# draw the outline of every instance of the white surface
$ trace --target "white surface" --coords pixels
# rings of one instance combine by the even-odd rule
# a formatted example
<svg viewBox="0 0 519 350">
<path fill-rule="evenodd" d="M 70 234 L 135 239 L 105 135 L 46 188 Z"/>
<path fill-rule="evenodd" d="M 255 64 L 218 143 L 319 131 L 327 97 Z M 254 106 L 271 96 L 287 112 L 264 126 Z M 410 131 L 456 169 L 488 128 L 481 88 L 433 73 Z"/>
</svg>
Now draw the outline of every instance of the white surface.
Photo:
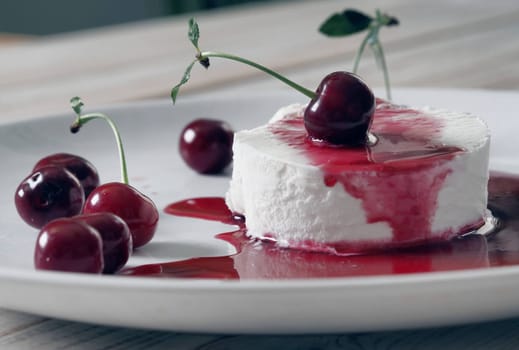
<svg viewBox="0 0 519 350">
<path fill-rule="evenodd" d="M 95 276 L 33 271 L 32 254 L 36 232 L 19 219 L 12 204 L 15 187 L 40 157 L 53 152 L 64 151 L 81 154 L 97 165 L 103 181 L 117 180 L 118 173 L 114 142 L 107 126 L 100 123 L 90 123 L 77 135 L 70 135 L 67 130 L 74 116 L 68 115 L 0 126 L 0 159 L 2 163 L 0 210 L 0 306 L 47 316 L 104 324 L 171 330 L 246 333 L 291 333 L 359 331 L 420 327 L 480 321 L 519 315 L 519 267 L 400 276 L 284 281 L 230 281 L 153 279 Z M 150 195 L 161 209 L 174 200 L 197 196 L 224 195 L 229 178 L 196 175 L 185 167 L 178 156 L 177 143 L 179 130 L 192 118 L 203 117 L 225 118 L 237 129 L 263 124 L 279 106 L 302 99 L 297 95 L 281 93 L 259 96 L 228 97 L 222 96 L 193 100 L 180 98 L 177 107 L 171 107 L 169 100 L 109 108 L 94 108 L 112 114 L 119 124 L 126 146 L 130 175 L 133 185 Z M 487 120 L 492 133 L 491 168 L 519 173 L 519 163 L 515 160 L 518 141 L 514 131 L 519 129 L 519 124 L 514 115 L 519 94 L 477 91 L 401 90 L 395 92 L 395 100 L 402 103 L 439 106 L 453 110 L 470 111 Z M 193 256 L 219 255 L 231 251 L 225 243 L 212 238 L 213 233 L 225 232 L 229 227 L 221 224 L 162 215 L 158 235 L 132 258 L 131 264 L 178 259 Z"/>
<path fill-rule="evenodd" d="M 451 159 L 437 163 L 433 166 L 397 172 L 364 167 L 360 170 L 354 166 L 341 169 L 340 177 L 369 194 L 362 198 L 349 191 L 339 182 L 334 186 L 325 185 L 322 167 L 314 165 L 303 149 L 279 138 L 274 130 L 302 130 L 302 125 L 296 126 L 287 121 L 302 121 L 306 104 L 292 104 L 281 108 L 274 115 L 269 123 L 253 129 L 243 130 L 235 134 L 233 149 L 234 153 L 234 167 L 226 202 L 231 210 L 245 215 L 247 219 L 247 234 L 253 237 L 275 239 L 280 246 L 336 253 L 332 244 L 359 245 L 363 247 L 383 247 L 391 244 L 395 246 L 426 239 L 444 239 L 449 231 L 450 237 L 485 217 L 486 211 L 490 136 L 486 124 L 473 115 L 435 108 L 409 107 L 418 112 L 409 113 L 407 106 L 402 106 L 399 114 L 390 118 L 375 117 L 371 130 L 375 135 L 387 132 L 395 121 L 406 124 L 405 137 L 414 138 L 433 144 L 459 147 L 464 150 Z M 421 214 L 423 222 L 430 222 L 430 226 L 410 227 L 411 232 L 405 240 L 399 239 L 389 220 L 370 220 L 366 209 L 365 198 L 387 201 L 387 193 L 380 194 L 376 179 L 383 177 L 385 182 L 393 184 L 390 191 L 395 202 L 402 202 L 404 197 L 414 213 L 417 204 L 426 201 L 423 195 L 412 195 L 421 189 L 432 187 L 442 176 L 446 176 L 434 199 L 435 209 Z M 391 211 L 391 216 L 403 217 L 410 211 Z M 387 213 L 392 209 L 382 205 L 383 210 Z M 378 105 L 377 110 L 388 109 L 383 105 Z"/>
</svg>

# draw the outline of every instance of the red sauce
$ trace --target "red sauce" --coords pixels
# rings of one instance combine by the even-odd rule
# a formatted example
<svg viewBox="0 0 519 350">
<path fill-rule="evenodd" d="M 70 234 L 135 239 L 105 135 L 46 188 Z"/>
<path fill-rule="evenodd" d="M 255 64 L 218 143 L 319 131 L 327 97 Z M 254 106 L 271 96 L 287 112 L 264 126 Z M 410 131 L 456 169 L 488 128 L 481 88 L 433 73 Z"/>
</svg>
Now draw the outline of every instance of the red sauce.
<svg viewBox="0 0 519 350">
<path fill-rule="evenodd" d="M 361 200 L 368 223 L 387 222 L 392 229 L 393 234 L 392 241 L 384 243 L 391 245 L 413 244 L 420 242 L 449 239 L 464 232 L 432 232 L 432 219 L 437 206 L 438 195 L 446 178 L 451 171 L 448 163 L 457 155 L 464 151 L 460 148 L 446 146 L 435 142 L 435 135 L 441 132 L 443 126 L 441 119 L 431 117 L 417 110 L 407 109 L 378 100 L 371 130 L 379 140 L 375 144 L 356 148 L 336 147 L 325 144 L 321 146 L 308 138 L 301 115 L 294 115 L 269 125 L 270 131 L 286 144 L 298 150 L 308 159 L 311 164 L 320 168 L 323 174 L 323 181 L 326 186 L 332 187 L 339 184 L 353 197 Z M 402 116 L 412 116 L 412 121 L 402 120 Z M 345 245 L 344 249 L 358 250 L 358 248 Z"/>
<path fill-rule="evenodd" d="M 183 201 L 169 205 L 166 210 L 170 214 L 230 223 L 243 227 L 232 232 L 220 234 L 215 236 L 232 244 L 237 249 L 235 254 L 217 257 L 205 257 L 127 268 L 120 273 L 126 275 L 181 278 L 250 279 L 279 279 L 343 277 L 419 273 L 519 265 L 519 176 L 493 173 L 489 183 L 489 207 L 500 222 L 497 231 L 488 236 L 474 234 L 455 238 L 442 243 L 370 254 L 343 256 L 281 248 L 271 242 L 247 238 L 242 218 L 236 218 L 227 208 L 222 198 L 200 198 Z"/>
<path fill-rule="evenodd" d="M 173 215 L 198 218 L 208 220 L 218 221 L 227 224 L 243 227 L 245 223 L 245 218 L 238 214 L 231 213 L 221 197 L 204 197 L 202 198 L 193 198 L 171 204 L 167 206 L 164 210 L 167 213 Z"/>
</svg>

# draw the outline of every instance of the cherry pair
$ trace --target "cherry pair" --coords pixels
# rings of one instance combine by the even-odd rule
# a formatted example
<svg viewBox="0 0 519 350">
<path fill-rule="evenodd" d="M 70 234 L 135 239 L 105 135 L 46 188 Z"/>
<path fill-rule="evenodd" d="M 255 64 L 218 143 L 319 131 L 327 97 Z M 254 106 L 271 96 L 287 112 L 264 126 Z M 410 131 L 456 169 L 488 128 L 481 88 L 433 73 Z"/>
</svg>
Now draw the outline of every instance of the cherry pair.
<svg viewBox="0 0 519 350">
<path fill-rule="evenodd" d="M 41 230 L 37 238 L 34 256 L 34 264 L 37 269 L 89 273 L 100 273 L 111 274 L 116 272 L 124 266 L 130 257 L 133 248 L 131 235 L 127 224 L 119 217 L 111 213 L 104 212 L 75 216 L 71 218 L 60 218 L 47 223 Z"/>
<path fill-rule="evenodd" d="M 95 167 L 87 160 L 79 156 L 65 153 L 57 153 L 43 158 L 36 163 L 31 174 L 22 181 L 15 192 L 15 204 L 19 214 L 26 223 L 36 228 L 40 228 L 52 220 L 63 217 L 70 217 L 80 213 L 87 197 L 99 184 L 99 176 Z"/>
<path fill-rule="evenodd" d="M 112 182 L 101 185 L 91 192 L 87 199 L 83 209 L 84 214 L 104 212 L 109 212 L 115 214 L 125 221 L 129 228 L 133 242 L 133 247 L 137 248 L 142 246 L 149 242 L 153 237 L 157 227 L 159 216 L 158 210 L 152 200 L 130 185 L 127 171 L 126 160 L 122 142 L 120 134 L 116 125 L 111 118 L 104 114 L 100 113 L 96 113 L 82 114 L 83 103 L 79 97 L 73 97 L 70 102 L 72 108 L 77 115 L 76 119 L 70 128 L 71 132 L 76 133 L 87 123 L 93 120 L 98 119 L 104 120 L 111 128 L 115 137 L 119 155 L 121 175 L 121 182 Z"/>
</svg>

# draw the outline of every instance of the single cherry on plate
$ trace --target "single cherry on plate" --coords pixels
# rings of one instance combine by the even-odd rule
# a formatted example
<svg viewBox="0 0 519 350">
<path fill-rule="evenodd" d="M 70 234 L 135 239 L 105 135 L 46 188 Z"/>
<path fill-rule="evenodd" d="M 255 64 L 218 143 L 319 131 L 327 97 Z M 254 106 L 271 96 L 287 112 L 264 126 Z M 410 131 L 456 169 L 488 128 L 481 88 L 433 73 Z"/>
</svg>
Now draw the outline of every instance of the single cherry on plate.
<svg viewBox="0 0 519 350">
<path fill-rule="evenodd" d="M 108 212 L 116 215 L 126 222 L 131 233 L 134 249 L 146 244 L 152 239 L 156 230 L 159 218 L 158 212 L 152 200 L 134 188 L 126 184 L 118 182 L 114 182 L 104 184 L 95 189 L 86 200 L 83 210 L 84 214 Z"/>
<path fill-rule="evenodd" d="M 70 128 L 71 132 L 75 133 L 79 131 L 83 125 L 95 119 L 101 119 L 108 123 L 112 130 L 115 137 L 119 153 L 121 176 L 121 182 L 114 182 L 101 185 L 92 191 L 86 201 L 83 210 L 83 214 L 88 214 L 102 212 L 109 212 L 118 216 L 126 222 L 132 236 L 133 248 L 137 248 L 147 243 L 153 238 L 158 224 L 159 214 L 157 209 L 152 200 L 133 187 L 129 185 L 129 181 L 124 150 L 120 134 L 114 122 L 107 115 L 100 113 L 81 114 L 83 103 L 79 97 L 75 97 L 71 99 L 71 106 L 77 115 L 76 119 Z"/>
<path fill-rule="evenodd" d="M 63 167 L 70 171 L 80 182 L 85 192 L 85 199 L 90 193 L 90 192 L 100 184 L 99 176 L 97 170 L 91 162 L 82 157 L 76 155 L 65 153 L 57 153 L 45 157 L 39 160 L 33 168 L 33 172 L 45 166 L 51 165 Z"/>
<path fill-rule="evenodd" d="M 232 146 L 234 133 L 229 124 L 223 121 L 212 119 L 205 119 L 201 118 L 190 122 L 182 131 L 179 143 L 179 147 L 180 153 L 185 162 L 193 169 L 198 172 L 204 174 L 214 174 L 222 172 L 232 161 Z"/>
<path fill-rule="evenodd" d="M 22 219 L 28 224 L 36 228 L 40 228 L 52 220 L 61 217 L 69 217 L 79 214 L 85 201 L 83 189 L 75 176 L 63 167 L 51 166 L 47 166 L 39 169 L 24 179 L 17 188 L 15 194 L 15 205 L 18 212 Z"/>
<path fill-rule="evenodd" d="M 88 273 L 93 273 L 100 274 L 103 270 L 104 262 L 102 248 L 102 240 L 100 234 L 95 229 L 88 225 L 79 221 L 69 218 L 60 218 L 50 222 L 42 228 L 38 235 L 34 255 L 34 262 L 36 269 Z"/>
<path fill-rule="evenodd" d="M 316 91 L 316 95 L 310 102 L 305 110 L 304 117 L 305 127 L 310 137 L 316 140 L 323 140 L 331 144 L 355 146 L 367 144 L 368 130 L 372 121 L 376 105 L 374 95 L 369 88 L 359 77 L 352 73 L 339 71 L 327 75 L 321 82 Z"/>
<path fill-rule="evenodd" d="M 125 265 L 129 258 L 133 249 L 132 238 L 128 227 L 124 220 L 114 214 L 102 212 L 77 216 L 72 219 L 85 223 L 98 231 L 102 240 L 102 246 L 104 261 L 104 265 L 103 274 L 112 274 L 118 271 Z"/>
</svg>

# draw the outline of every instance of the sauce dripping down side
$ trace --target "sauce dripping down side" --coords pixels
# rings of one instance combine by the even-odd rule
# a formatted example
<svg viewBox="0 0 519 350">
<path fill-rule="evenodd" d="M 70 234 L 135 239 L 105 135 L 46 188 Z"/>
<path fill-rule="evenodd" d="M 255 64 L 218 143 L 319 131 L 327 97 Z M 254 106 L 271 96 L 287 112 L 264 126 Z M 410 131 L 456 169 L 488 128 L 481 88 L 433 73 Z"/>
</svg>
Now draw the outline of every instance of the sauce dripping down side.
<svg viewBox="0 0 519 350">
<path fill-rule="evenodd" d="M 378 140 L 375 144 L 357 147 L 339 147 L 316 142 L 308 138 L 302 115 L 295 113 L 268 125 L 271 133 L 287 145 L 301 152 L 310 163 L 321 170 L 324 184 L 329 187 L 342 186 L 346 192 L 355 198 L 361 200 L 368 223 L 386 222 L 391 228 L 393 233 L 392 241 L 398 245 L 431 241 L 433 236 L 437 240 L 446 240 L 465 232 L 432 232 L 432 219 L 436 210 L 438 195 L 446 178 L 451 172 L 450 161 L 464 150 L 460 148 L 440 144 L 436 141 L 443 128 L 442 119 L 429 117 L 424 112 L 393 105 L 377 99 L 377 108 L 374 116 L 372 130 Z M 482 222 L 475 222 L 468 226 L 476 226 Z"/>
</svg>

